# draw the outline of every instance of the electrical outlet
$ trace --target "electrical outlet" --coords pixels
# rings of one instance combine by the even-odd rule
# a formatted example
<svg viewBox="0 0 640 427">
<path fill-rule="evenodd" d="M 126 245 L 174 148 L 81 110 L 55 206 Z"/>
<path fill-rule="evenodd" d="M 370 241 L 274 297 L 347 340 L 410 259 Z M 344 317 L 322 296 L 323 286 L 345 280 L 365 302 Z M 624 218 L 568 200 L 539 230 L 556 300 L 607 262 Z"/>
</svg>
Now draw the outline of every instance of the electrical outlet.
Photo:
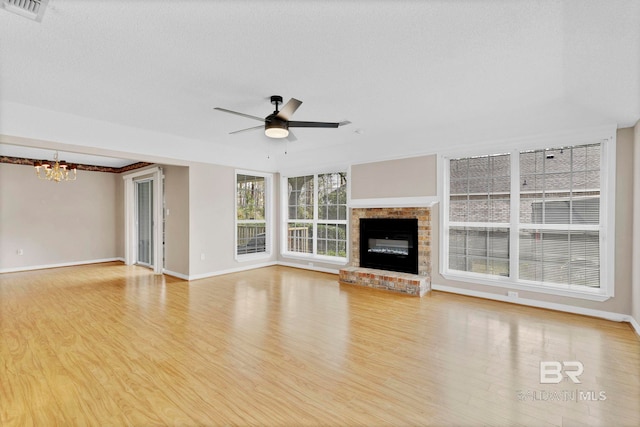
<svg viewBox="0 0 640 427">
<path fill-rule="evenodd" d="M 205 259 L 205 253 L 201 253 L 200 259 L 202 260 L 200 261 L 204 261 Z"/>
<path fill-rule="evenodd" d="M 23 249 L 17 249 L 16 253 L 21 256 L 25 254 L 24 253 Z"/>
<path fill-rule="evenodd" d="M 514 298 L 518 298 L 518 292 L 514 291 L 508 291 L 507 296 L 508 294 L 508 297 Z"/>
</svg>

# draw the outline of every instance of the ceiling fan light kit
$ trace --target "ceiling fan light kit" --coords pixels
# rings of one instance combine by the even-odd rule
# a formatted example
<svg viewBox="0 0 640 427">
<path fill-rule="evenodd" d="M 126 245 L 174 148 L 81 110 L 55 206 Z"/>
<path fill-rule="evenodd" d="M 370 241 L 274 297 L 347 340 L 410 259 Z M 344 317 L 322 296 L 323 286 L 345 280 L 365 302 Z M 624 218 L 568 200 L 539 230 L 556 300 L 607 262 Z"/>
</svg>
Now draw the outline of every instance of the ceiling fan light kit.
<svg viewBox="0 0 640 427">
<path fill-rule="evenodd" d="M 351 123 L 349 121 L 333 122 L 290 121 L 290 118 L 303 102 L 292 97 L 279 111 L 278 105 L 284 100 L 281 96 L 274 95 L 270 97 L 271 103 L 275 105 L 275 111 L 263 119 L 256 116 L 238 112 L 219 107 L 215 107 L 214 109 L 225 112 L 264 122 L 265 136 L 277 139 L 288 138 L 291 142 L 297 138 L 288 130 L 291 127 L 324 128 L 334 128 Z M 244 129 L 232 132 L 230 134 L 238 133 L 250 130 L 261 129 L 262 125 L 250 128 Z"/>
<path fill-rule="evenodd" d="M 286 122 L 282 121 L 274 121 L 270 122 L 265 122 L 265 136 L 272 138 L 284 138 L 288 137 L 289 133 L 288 127 Z"/>
</svg>

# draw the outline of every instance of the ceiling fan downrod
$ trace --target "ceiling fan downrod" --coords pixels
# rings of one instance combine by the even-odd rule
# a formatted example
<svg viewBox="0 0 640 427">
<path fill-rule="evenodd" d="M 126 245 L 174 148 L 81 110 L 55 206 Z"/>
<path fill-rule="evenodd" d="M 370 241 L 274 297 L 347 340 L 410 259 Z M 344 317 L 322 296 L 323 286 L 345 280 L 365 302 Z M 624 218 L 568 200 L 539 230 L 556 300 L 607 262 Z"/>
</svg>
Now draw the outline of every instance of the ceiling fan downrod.
<svg viewBox="0 0 640 427">
<path fill-rule="evenodd" d="M 275 105 L 275 109 L 274 114 L 276 114 L 279 112 L 278 105 L 283 102 L 283 98 L 280 96 L 276 95 L 272 95 L 271 98 L 271 103 Z"/>
</svg>

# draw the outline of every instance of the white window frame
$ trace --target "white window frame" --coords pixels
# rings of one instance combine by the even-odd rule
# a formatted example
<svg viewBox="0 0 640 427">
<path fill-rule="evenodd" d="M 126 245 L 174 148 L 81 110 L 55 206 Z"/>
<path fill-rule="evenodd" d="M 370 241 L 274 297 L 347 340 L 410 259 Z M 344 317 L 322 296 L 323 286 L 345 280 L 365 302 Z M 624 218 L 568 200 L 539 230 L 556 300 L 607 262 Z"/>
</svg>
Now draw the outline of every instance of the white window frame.
<svg viewBox="0 0 640 427">
<path fill-rule="evenodd" d="M 310 261 L 314 260 L 326 263 L 343 265 L 348 262 L 348 256 L 350 249 L 350 229 L 349 225 L 350 209 L 347 202 L 350 198 L 350 177 L 348 171 L 341 169 L 321 172 L 290 174 L 291 175 L 281 177 L 280 195 L 281 203 L 281 232 L 280 236 L 281 248 L 280 252 L 283 257 L 291 258 Z M 314 178 L 314 218 L 311 220 L 295 220 L 295 222 L 313 224 L 313 228 L 312 253 L 293 252 L 288 250 L 288 225 L 289 221 L 288 214 L 288 179 L 298 177 L 312 175 Z M 346 220 L 320 220 L 318 212 L 318 175 L 331 174 L 333 173 L 344 173 L 347 177 L 347 191 Z M 346 232 L 346 257 L 322 255 L 317 254 L 318 223 L 325 224 L 344 224 Z"/>
<path fill-rule="evenodd" d="M 596 301 L 604 301 L 614 296 L 615 270 L 615 213 L 616 143 L 615 128 L 606 127 L 589 135 L 582 134 L 578 135 L 521 141 L 510 144 L 503 144 L 498 147 L 487 146 L 473 151 L 453 151 L 438 155 L 439 184 L 438 191 L 442 208 L 440 216 L 440 272 L 444 279 L 504 288 L 563 296 Z M 600 288 L 589 288 L 577 285 L 556 285 L 526 281 L 518 279 L 519 245 L 518 235 L 521 228 L 532 228 L 536 225 L 519 223 L 519 184 L 520 168 L 519 155 L 523 151 L 557 147 L 583 145 L 596 142 L 601 142 L 601 158 L 600 171 L 601 175 L 600 198 L 600 224 L 593 227 L 599 232 L 600 246 Z M 511 156 L 511 185 L 510 244 L 510 277 L 493 276 L 477 273 L 452 270 L 448 269 L 449 253 L 448 233 L 449 229 L 449 159 L 456 158 L 496 154 L 508 152 Z M 500 227 L 498 223 L 487 223 L 488 227 Z M 563 225 L 563 230 L 570 228 Z M 554 226 L 544 226 L 549 229 Z"/>
<path fill-rule="evenodd" d="M 270 258 L 272 253 L 272 242 L 273 228 L 272 224 L 273 212 L 273 174 L 246 170 L 239 170 L 235 170 L 234 181 L 234 248 L 234 259 L 238 262 L 243 262 L 256 260 Z M 237 248 L 238 244 L 238 213 L 237 191 L 238 175 L 245 175 L 261 177 L 265 179 L 265 252 L 246 254 L 238 254 Z"/>
</svg>

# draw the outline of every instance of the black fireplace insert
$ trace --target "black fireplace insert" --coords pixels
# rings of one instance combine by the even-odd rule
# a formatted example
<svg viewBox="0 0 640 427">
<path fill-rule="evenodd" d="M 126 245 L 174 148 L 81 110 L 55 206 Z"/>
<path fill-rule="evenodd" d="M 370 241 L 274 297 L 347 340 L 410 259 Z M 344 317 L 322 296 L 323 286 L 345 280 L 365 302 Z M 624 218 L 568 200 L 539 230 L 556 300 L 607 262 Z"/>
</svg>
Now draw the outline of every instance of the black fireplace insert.
<svg viewBox="0 0 640 427">
<path fill-rule="evenodd" d="M 383 218 L 360 218 L 360 267 L 418 274 L 418 220 L 414 218 L 407 219 Z"/>
</svg>

